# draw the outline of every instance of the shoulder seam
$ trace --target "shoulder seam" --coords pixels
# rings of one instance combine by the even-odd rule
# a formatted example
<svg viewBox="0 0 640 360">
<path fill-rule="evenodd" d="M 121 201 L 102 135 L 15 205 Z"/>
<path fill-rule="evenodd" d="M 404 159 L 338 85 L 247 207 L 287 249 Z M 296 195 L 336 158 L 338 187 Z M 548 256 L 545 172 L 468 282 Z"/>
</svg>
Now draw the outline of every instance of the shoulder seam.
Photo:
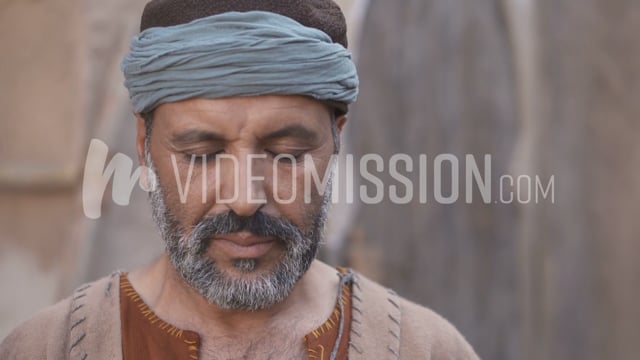
<svg viewBox="0 0 640 360">
<path fill-rule="evenodd" d="M 372 282 L 354 271 L 354 279 L 353 284 L 354 290 L 352 294 L 352 316 L 351 333 L 349 345 L 356 352 L 358 356 L 364 356 L 365 348 L 362 343 L 368 341 L 363 338 L 363 334 L 376 334 L 376 341 L 382 342 L 375 345 L 376 350 L 380 356 L 380 351 L 384 351 L 388 354 L 383 358 L 394 360 L 400 359 L 401 324 L 402 318 L 402 311 L 400 305 L 399 297 L 396 293 L 389 289 Z M 365 324 L 372 321 L 370 311 L 378 312 L 380 324 L 377 329 L 367 328 Z M 365 305 L 365 301 L 376 305 L 369 304 Z M 366 319 L 365 311 L 369 315 Z"/>
<path fill-rule="evenodd" d="M 85 284 L 74 291 L 71 300 L 71 310 L 69 314 L 69 322 L 71 325 L 69 328 L 68 333 L 70 345 L 67 351 L 70 358 L 73 358 L 75 354 L 80 359 L 84 359 L 89 356 L 83 349 L 81 345 L 86 336 L 84 326 L 87 316 L 83 308 L 85 307 L 88 292 L 91 288 L 93 284 Z"/>
<path fill-rule="evenodd" d="M 89 357 L 89 353 L 85 345 L 88 341 L 86 327 L 90 322 L 89 320 L 91 304 L 88 303 L 91 294 L 94 294 L 101 289 L 95 287 L 106 280 L 107 282 L 104 292 L 105 298 L 110 296 L 115 276 L 120 276 L 121 271 L 115 271 L 107 277 L 90 283 L 85 284 L 77 288 L 71 296 L 71 300 L 68 325 L 68 334 L 69 346 L 66 351 L 70 359 L 77 359 L 84 360 Z"/>
</svg>

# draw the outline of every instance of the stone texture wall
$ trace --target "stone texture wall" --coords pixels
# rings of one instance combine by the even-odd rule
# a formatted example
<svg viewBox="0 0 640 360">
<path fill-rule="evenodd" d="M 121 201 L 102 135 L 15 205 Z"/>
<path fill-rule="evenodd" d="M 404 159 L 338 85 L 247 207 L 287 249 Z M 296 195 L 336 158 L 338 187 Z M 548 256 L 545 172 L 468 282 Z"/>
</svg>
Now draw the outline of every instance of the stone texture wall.
<svg viewBox="0 0 640 360">
<path fill-rule="evenodd" d="M 87 148 L 91 137 L 103 138 L 116 152 L 122 135 L 130 136 L 131 130 L 121 130 L 122 124 L 132 124 L 127 98 L 118 69 L 118 62 L 126 50 L 129 37 L 135 32 L 143 1 L 111 1 L 107 2 L 62 0 L 27 2 L 9 0 L 0 2 L 0 43 L 4 51 L 0 64 L 0 203 L 0 337 L 4 337 L 11 328 L 41 308 L 67 295 L 74 286 L 101 272 L 92 270 L 106 256 L 116 263 L 122 263 L 122 254 L 96 253 L 96 243 L 104 244 L 110 241 L 98 236 L 108 231 L 100 228 L 105 223 L 86 219 L 82 213 L 81 196 L 82 175 Z M 112 230 L 134 225 L 135 218 L 111 222 Z M 138 236 L 135 243 L 144 242 L 144 237 Z"/>
</svg>

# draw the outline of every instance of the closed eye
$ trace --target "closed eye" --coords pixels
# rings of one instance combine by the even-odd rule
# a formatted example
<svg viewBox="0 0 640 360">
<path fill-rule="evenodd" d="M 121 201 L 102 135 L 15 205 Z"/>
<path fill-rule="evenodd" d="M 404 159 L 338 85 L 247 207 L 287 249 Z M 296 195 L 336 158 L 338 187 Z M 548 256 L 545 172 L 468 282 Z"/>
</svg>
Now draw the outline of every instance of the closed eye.
<svg viewBox="0 0 640 360">
<path fill-rule="evenodd" d="M 271 157 L 279 162 L 290 163 L 296 162 L 302 158 L 308 151 L 299 151 L 291 152 L 287 151 L 287 152 L 276 151 L 265 149 L 264 151 Z"/>
<path fill-rule="evenodd" d="M 218 151 L 206 153 L 191 153 L 185 152 L 184 155 L 185 160 L 189 162 L 193 160 L 192 159 L 198 162 L 206 161 L 207 162 L 215 160 L 217 156 L 225 152 L 223 151 L 225 150 L 220 150 Z"/>
</svg>

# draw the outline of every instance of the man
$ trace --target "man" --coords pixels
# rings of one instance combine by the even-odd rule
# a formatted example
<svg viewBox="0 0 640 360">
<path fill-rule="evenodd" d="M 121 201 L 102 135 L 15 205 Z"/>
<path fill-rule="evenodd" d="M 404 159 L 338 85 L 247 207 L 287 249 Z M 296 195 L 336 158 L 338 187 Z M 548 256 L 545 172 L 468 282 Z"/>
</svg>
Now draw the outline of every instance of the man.
<svg viewBox="0 0 640 360">
<path fill-rule="evenodd" d="M 348 105 L 356 99 L 358 83 L 357 74 L 346 47 L 346 26 L 340 9 L 330 0 L 239 0 L 214 1 L 151 0 L 142 16 L 142 31 L 134 40 L 122 66 L 137 118 L 137 148 L 140 161 L 150 169 L 145 175 L 149 187 L 153 216 L 167 247 L 164 255 L 150 266 L 128 273 L 119 273 L 79 288 L 72 296 L 46 310 L 14 331 L 0 346 L 1 359 L 400 359 L 477 359 L 472 349 L 452 326 L 429 310 L 409 302 L 348 269 L 333 269 L 315 259 L 325 221 L 330 194 L 326 188 L 310 186 L 310 175 L 331 173 L 331 159 L 338 151 Z"/>
</svg>

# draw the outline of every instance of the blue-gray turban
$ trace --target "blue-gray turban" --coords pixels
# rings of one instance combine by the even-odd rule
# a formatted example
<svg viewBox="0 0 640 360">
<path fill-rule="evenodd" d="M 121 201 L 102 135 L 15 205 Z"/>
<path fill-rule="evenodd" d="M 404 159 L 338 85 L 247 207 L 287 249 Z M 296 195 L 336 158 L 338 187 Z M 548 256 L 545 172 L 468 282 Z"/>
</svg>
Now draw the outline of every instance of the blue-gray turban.
<svg viewBox="0 0 640 360">
<path fill-rule="evenodd" d="M 288 94 L 305 95 L 318 100 L 349 104 L 355 101 L 358 91 L 358 79 L 356 69 L 349 52 L 342 45 L 334 43 L 328 35 L 320 30 L 305 26 L 288 17 L 265 11 L 227 12 L 195 20 L 189 23 L 165 27 L 148 28 L 133 38 L 129 54 L 124 59 L 121 66 L 135 111 L 139 113 L 145 113 L 164 103 L 196 98 L 220 98 L 232 96 L 248 96 L 272 94 Z"/>
</svg>

